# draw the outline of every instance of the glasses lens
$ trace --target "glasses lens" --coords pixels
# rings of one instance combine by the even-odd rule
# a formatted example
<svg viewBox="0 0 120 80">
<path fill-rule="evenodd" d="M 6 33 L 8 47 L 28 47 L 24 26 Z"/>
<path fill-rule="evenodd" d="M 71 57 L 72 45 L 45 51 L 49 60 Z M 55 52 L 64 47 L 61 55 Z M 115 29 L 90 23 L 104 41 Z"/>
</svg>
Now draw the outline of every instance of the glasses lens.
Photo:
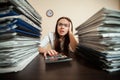
<svg viewBox="0 0 120 80">
<path fill-rule="evenodd" d="M 63 26 L 68 27 L 68 24 L 58 23 L 58 26 Z"/>
</svg>

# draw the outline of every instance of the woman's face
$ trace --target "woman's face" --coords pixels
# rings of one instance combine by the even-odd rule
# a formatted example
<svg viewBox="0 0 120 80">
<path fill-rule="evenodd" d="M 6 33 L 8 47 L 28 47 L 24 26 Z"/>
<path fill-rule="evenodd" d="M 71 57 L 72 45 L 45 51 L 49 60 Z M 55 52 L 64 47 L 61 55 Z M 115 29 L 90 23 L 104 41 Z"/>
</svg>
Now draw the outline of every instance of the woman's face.
<svg viewBox="0 0 120 80">
<path fill-rule="evenodd" d="M 70 22 L 69 21 L 65 19 L 61 19 L 58 23 L 57 28 L 58 34 L 62 37 L 63 37 L 68 33 L 70 26 Z"/>
</svg>

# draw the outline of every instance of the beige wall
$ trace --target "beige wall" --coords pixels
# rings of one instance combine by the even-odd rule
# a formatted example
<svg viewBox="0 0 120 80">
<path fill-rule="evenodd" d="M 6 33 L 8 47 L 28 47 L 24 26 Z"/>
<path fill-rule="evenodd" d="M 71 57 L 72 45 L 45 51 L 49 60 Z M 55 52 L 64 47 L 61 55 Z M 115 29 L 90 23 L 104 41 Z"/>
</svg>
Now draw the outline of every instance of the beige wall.
<svg viewBox="0 0 120 80">
<path fill-rule="evenodd" d="M 55 26 L 56 22 L 57 19 L 62 16 L 66 16 L 70 18 L 71 18 L 71 19 L 73 22 L 74 27 L 75 28 L 85 21 L 96 12 L 102 8 L 103 7 L 114 9 L 118 9 L 116 10 L 120 9 L 120 0 L 28 0 L 30 3 L 37 11 L 42 17 L 42 26 L 43 30 L 42 32 L 43 36 L 47 34 L 49 32 L 54 31 Z M 46 16 L 46 12 L 48 9 L 52 9 L 54 12 L 54 13 L 53 17 L 48 17 Z M 75 33 L 75 29 L 74 29 L 74 33 Z"/>
</svg>

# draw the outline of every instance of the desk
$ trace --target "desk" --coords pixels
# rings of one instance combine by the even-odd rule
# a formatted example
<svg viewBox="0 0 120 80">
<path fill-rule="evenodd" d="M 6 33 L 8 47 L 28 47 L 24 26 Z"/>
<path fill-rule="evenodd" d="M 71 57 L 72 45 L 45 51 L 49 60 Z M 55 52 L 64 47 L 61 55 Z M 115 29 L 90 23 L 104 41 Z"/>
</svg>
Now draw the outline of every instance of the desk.
<svg viewBox="0 0 120 80">
<path fill-rule="evenodd" d="M 83 59 L 79 57 L 79 60 L 78 57 L 74 59 L 73 60 L 73 61 L 66 63 L 49 64 L 46 65 L 44 61 L 44 60 L 43 56 L 39 55 L 25 68 L 25 69 L 19 72 L 13 73 L 0 74 L 0 80 L 119 80 L 120 78 L 120 72 L 107 73 L 107 72 L 101 70 L 94 67 L 89 64 L 86 64 L 86 63 Z"/>
</svg>

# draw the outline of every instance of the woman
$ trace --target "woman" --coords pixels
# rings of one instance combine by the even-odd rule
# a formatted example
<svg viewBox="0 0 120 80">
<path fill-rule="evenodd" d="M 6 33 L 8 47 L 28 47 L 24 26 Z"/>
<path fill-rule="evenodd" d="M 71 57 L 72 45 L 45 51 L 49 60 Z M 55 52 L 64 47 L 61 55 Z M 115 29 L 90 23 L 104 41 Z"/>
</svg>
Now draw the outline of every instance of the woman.
<svg viewBox="0 0 120 80">
<path fill-rule="evenodd" d="M 73 25 L 71 20 L 67 17 L 61 17 L 57 20 L 56 25 L 55 32 L 53 33 L 49 33 L 47 37 L 46 35 L 42 41 L 40 41 L 39 50 L 40 53 L 44 54 L 45 58 L 47 53 L 48 55 L 53 56 L 54 56 L 60 53 L 65 53 L 63 54 L 68 55 L 69 51 L 73 51 L 71 52 L 75 51 L 75 49 L 77 45 L 77 41 L 75 39 L 73 34 L 72 33 L 73 29 Z M 51 48 L 52 49 L 48 50 L 44 48 L 49 42 L 51 46 Z"/>
</svg>

